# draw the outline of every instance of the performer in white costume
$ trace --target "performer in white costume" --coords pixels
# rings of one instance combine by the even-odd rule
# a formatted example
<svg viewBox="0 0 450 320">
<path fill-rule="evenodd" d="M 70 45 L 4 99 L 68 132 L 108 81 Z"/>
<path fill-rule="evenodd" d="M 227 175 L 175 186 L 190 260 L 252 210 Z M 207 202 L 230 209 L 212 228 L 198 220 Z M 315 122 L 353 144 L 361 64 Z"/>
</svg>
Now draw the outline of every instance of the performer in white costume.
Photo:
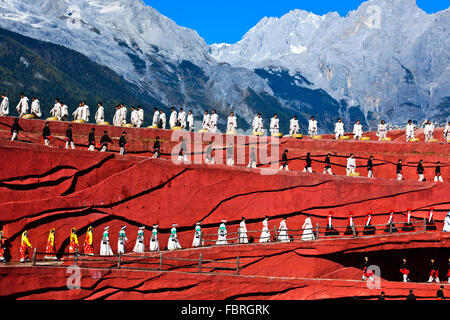
<svg viewBox="0 0 450 320">
<path fill-rule="evenodd" d="M 266 214 L 265 218 L 262 223 L 263 224 L 263 228 L 261 234 L 259 242 L 262 243 L 270 242 L 270 232 L 268 226 L 268 222 L 269 218 Z"/>
<path fill-rule="evenodd" d="M 166 127 L 166 116 L 163 110 L 161 108 L 159 116 L 158 128 L 163 129 L 167 128 Z"/>
<path fill-rule="evenodd" d="M 122 125 L 127 123 L 127 109 L 123 103 L 120 105 L 119 111 L 120 109 L 119 118 L 119 126 L 123 126 Z"/>
<path fill-rule="evenodd" d="M 312 222 L 310 216 L 308 216 L 305 220 L 305 221 L 302 227 L 303 231 L 301 239 L 303 241 L 310 241 L 315 240 L 315 235 L 314 235 Z"/>
<path fill-rule="evenodd" d="M 409 120 L 405 130 L 406 132 L 406 142 L 408 142 L 415 138 L 415 126 L 412 122 L 412 120 Z"/>
<path fill-rule="evenodd" d="M 74 120 L 78 120 L 81 119 L 82 107 L 82 105 L 80 101 L 78 108 L 77 106 L 77 108 L 72 114 Z"/>
<path fill-rule="evenodd" d="M 359 140 L 360 140 L 363 134 L 362 125 L 361 126 L 359 119 L 354 126 L 353 132 L 354 134 L 354 139 Z"/>
<path fill-rule="evenodd" d="M 348 176 L 353 173 L 355 173 L 356 167 L 356 161 L 353 154 L 350 154 L 350 157 L 348 158 L 347 159 L 346 173 L 347 175 Z"/>
<path fill-rule="evenodd" d="M 230 166 L 234 166 L 234 150 L 233 145 L 231 142 L 226 150 L 227 158 L 227 165 Z"/>
<path fill-rule="evenodd" d="M 62 102 L 61 103 L 62 107 L 61 108 L 61 121 L 68 121 L 69 117 L 68 110 L 68 106 Z"/>
<path fill-rule="evenodd" d="M 428 142 L 432 140 L 433 139 L 434 129 L 434 125 L 430 122 L 432 121 L 428 120 L 426 125 L 425 126 L 424 131 L 425 137 L 425 141 Z"/>
<path fill-rule="evenodd" d="M 215 109 L 213 109 L 212 112 L 210 119 L 210 124 L 209 128 L 210 132 L 211 132 L 215 133 L 217 130 L 218 118 L 218 114 L 217 114 Z"/>
<path fill-rule="evenodd" d="M 187 126 L 188 126 L 187 128 L 189 132 L 193 132 L 194 130 L 194 115 L 193 115 L 191 110 L 188 111 L 187 122 Z"/>
<path fill-rule="evenodd" d="M 227 222 L 226 220 L 222 220 L 222 222 L 219 227 L 218 234 L 218 240 L 216 241 L 216 245 L 225 245 L 228 243 L 227 240 L 227 232 L 225 224 Z"/>
<path fill-rule="evenodd" d="M 449 121 L 445 128 L 443 133 L 444 139 L 446 142 L 450 142 L 450 121 Z"/>
<path fill-rule="evenodd" d="M 247 232 L 246 224 L 245 222 L 246 218 L 244 217 L 242 217 L 242 221 L 240 222 L 238 236 L 239 234 L 239 243 L 244 243 L 244 244 L 248 243 Z"/>
<path fill-rule="evenodd" d="M 16 107 L 17 112 L 19 113 L 19 117 L 21 117 L 26 114 L 28 113 L 29 107 L 29 99 L 23 94 L 25 93 L 21 93 L 20 96 L 20 100 L 17 106 Z"/>
<path fill-rule="evenodd" d="M 158 229 L 158 225 L 156 224 L 157 225 L 153 225 L 152 235 L 151 236 L 149 250 L 152 251 L 159 251 L 159 247 L 158 232 L 157 227 Z"/>
<path fill-rule="evenodd" d="M 335 131 L 334 129 L 335 134 L 335 138 L 336 140 L 343 136 L 344 136 L 344 125 L 341 119 L 342 118 L 338 118 L 338 120 L 336 124 L 335 125 Z"/>
<path fill-rule="evenodd" d="M 0 116 L 8 116 L 9 112 L 9 100 L 5 93 L 2 93 L 1 95 L 2 101 L 0 105 Z"/>
<path fill-rule="evenodd" d="M 278 230 L 278 240 L 281 242 L 290 242 L 290 240 L 288 234 L 288 229 L 286 223 L 287 218 L 285 216 L 280 223 Z"/>
<path fill-rule="evenodd" d="M 99 124 L 104 122 L 104 109 L 101 102 L 99 103 L 98 104 L 98 108 L 95 115 L 95 120 L 97 124 Z"/>
<path fill-rule="evenodd" d="M 31 115 L 32 113 L 35 117 L 40 118 L 42 115 L 40 107 L 40 103 L 38 99 L 37 98 L 33 96 L 32 98 L 31 111 Z"/>
<path fill-rule="evenodd" d="M 130 123 L 135 127 L 137 127 L 138 119 L 139 119 L 138 116 L 137 110 L 133 107 L 131 107 Z"/>
<path fill-rule="evenodd" d="M 211 117 L 206 109 L 203 117 L 202 128 L 204 130 L 208 130 L 209 132 L 210 127 L 210 123 Z"/>
<path fill-rule="evenodd" d="M 125 252 L 125 248 L 126 242 L 128 242 L 125 231 L 126 227 L 127 226 L 122 226 L 120 232 L 119 230 L 118 243 L 118 254 L 124 254 Z"/>
<path fill-rule="evenodd" d="M 290 121 L 290 135 L 298 134 L 300 130 L 300 127 L 296 114 Z"/>
<path fill-rule="evenodd" d="M 196 224 L 194 238 L 192 243 L 192 247 L 195 247 L 204 246 L 204 241 L 202 237 L 201 222 L 197 222 Z"/>
<path fill-rule="evenodd" d="M 263 128 L 263 121 L 259 112 L 257 115 L 258 116 L 255 116 L 252 123 L 252 127 L 254 132 L 262 132 Z"/>
<path fill-rule="evenodd" d="M 113 252 L 109 243 L 109 226 L 105 227 L 101 242 L 100 255 L 103 256 L 108 256 L 113 255 Z"/>
<path fill-rule="evenodd" d="M 449 211 L 446 216 L 444 220 L 444 223 L 443 232 L 450 232 L 450 211 Z"/>
<path fill-rule="evenodd" d="M 144 232 L 145 226 L 144 228 L 143 226 L 138 229 L 136 243 L 133 249 L 133 252 L 140 253 L 144 253 L 145 251 Z"/>
<path fill-rule="evenodd" d="M 177 232 L 176 230 L 177 224 L 173 224 L 171 229 L 171 233 L 169 238 L 167 247 L 169 251 L 178 250 L 176 249 L 181 249 L 181 246 L 178 240 L 177 236 Z"/>
<path fill-rule="evenodd" d="M 160 113 L 157 108 L 154 108 L 154 113 L 152 122 L 152 126 L 154 127 L 158 127 L 158 125 L 160 117 Z"/>
<path fill-rule="evenodd" d="M 227 126 L 227 130 L 228 132 L 232 132 L 237 130 L 237 119 L 233 112 L 231 112 L 229 118 L 228 116 Z"/>
<path fill-rule="evenodd" d="M 178 117 L 177 112 L 176 112 L 174 107 L 171 107 L 171 114 L 169 120 L 169 125 L 170 129 L 172 129 L 177 126 Z"/>
<path fill-rule="evenodd" d="M 382 140 L 387 138 L 387 125 L 386 125 L 384 120 L 383 119 L 379 125 L 378 124 L 378 129 L 377 136 L 379 137 L 379 141 L 383 141 Z"/>
<path fill-rule="evenodd" d="M 81 117 L 82 121 L 83 119 L 86 123 L 89 122 L 90 113 L 89 106 L 84 103 L 86 102 L 82 101 Z"/>
<path fill-rule="evenodd" d="M 317 121 L 313 116 L 312 116 L 310 120 L 309 119 L 308 131 L 309 135 L 311 138 L 317 135 L 318 128 Z"/>
<path fill-rule="evenodd" d="M 272 135 L 276 133 L 279 133 L 279 120 L 277 114 L 276 115 L 275 113 L 273 118 L 271 118 L 270 127 L 271 136 Z"/>
</svg>

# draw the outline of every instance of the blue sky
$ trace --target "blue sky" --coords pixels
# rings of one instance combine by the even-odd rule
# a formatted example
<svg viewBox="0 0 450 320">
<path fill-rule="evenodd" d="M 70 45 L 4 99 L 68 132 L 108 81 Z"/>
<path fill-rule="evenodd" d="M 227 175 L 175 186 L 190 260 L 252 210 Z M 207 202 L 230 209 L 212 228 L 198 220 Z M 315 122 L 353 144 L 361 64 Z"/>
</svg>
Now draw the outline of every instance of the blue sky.
<svg viewBox="0 0 450 320">
<path fill-rule="evenodd" d="M 228 43 L 234 43 L 240 40 L 244 34 L 260 20 L 263 16 L 279 17 L 294 9 L 301 9 L 322 15 L 332 11 L 337 11 L 341 16 L 345 16 L 349 11 L 357 9 L 360 4 L 365 1 L 359 0 L 248 0 L 195 0 L 191 1 L 183 0 L 144 0 L 144 2 L 150 5 L 164 15 L 175 21 L 178 25 L 194 29 L 205 39 L 208 44 L 225 42 Z M 429 13 L 433 13 L 445 9 L 449 8 L 449 0 L 416 0 L 419 7 Z"/>
</svg>

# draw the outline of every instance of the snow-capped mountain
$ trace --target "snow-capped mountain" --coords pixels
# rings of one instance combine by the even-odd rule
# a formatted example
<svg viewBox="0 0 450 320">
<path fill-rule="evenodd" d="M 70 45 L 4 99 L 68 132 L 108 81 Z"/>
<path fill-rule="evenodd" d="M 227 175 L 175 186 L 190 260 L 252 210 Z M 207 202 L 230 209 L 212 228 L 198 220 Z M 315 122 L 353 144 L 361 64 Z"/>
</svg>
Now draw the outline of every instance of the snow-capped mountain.
<svg viewBox="0 0 450 320">
<path fill-rule="evenodd" d="M 264 18 L 236 44 L 217 44 L 212 46 L 212 54 L 220 60 L 233 65 L 252 69 L 273 66 L 283 67 L 292 72 L 299 72 L 317 87 L 324 89 L 337 100 L 344 99 L 351 106 L 360 106 L 366 115 L 375 113 L 380 117 L 386 117 L 395 122 L 404 122 L 405 112 L 413 111 L 419 118 L 445 111 L 444 117 L 449 117 L 450 110 L 435 110 L 434 106 L 438 105 L 444 97 L 450 97 L 450 9 L 429 15 L 417 7 L 415 0 L 372 0 L 364 3 L 355 11 L 350 12 L 346 17 L 340 17 L 336 12 L 321 16 L 299 10 L 292 11 L 280 18 Z"/>
<path fill-rule="evenodd" d="M 373 125 L 381 116 L 392 122 L 403 123 L 405 111 L 420 120 L 429 115 L 440 117 L 449 115 L 449 68 L 449 9 L 430 16 L 418 8 L 414 0 L 373 0 L 362 4 L 359 9 L 341 18 L 336 12 L 321 16 L 295 9 L 281 18 L 264 18 L 236 44 L 208 45 L 195 31 L 182 27 L 139 0 L 0 0 L 0 27 L 37 39 L 51 42 L 76 50 L 96 62 L 109 67 L 135 86 L 138 94 L 145 91 L 166 106 L 188 106 L 199 116 L 205 109 L 216 108 L 223 116 L 232 110 L 248 123 L 256 112 L 262 112 L 266 122 L 276 111 L 287 128 L 287 119 L 296 114 L 304 125 L 310 115 L 316 115 L 325 131 L 330 131 L 337 116 L 341 116 L 348 125 L 357 119 Z"/>
</svg>

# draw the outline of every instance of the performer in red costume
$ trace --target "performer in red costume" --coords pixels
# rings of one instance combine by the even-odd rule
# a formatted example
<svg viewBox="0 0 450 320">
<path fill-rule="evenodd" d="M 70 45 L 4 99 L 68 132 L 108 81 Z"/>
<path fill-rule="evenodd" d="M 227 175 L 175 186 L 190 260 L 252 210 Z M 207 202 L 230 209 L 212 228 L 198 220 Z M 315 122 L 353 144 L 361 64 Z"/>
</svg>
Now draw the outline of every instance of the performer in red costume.
<svg viewBox="0 0 450 320">
<path fill-rule="evenodd" d="M 408 266 L 406 258 L 403 258 L 403 261 L 401 266 L 400 271 L 402 274 L 403 278 L 403 282 L 409 282 L 409 275 L 410 271 Z"/>
<path fill-rule="evenodd" d="M 84 245 L 84 253 L 88 255 L 94 255 L 93 244 L 93 235 L 92 231 L 93 227 L 91 226 L 89 226 L 87 231 L 85 240 Z"/>
<path fill-rule="evenodd" d="M 434 207 L 431 207 L 430 209 L 426 223 L 426 230 L 431 231 L 436 231 L 437 229 L 437 228 L 434 221 L 433 216 Z"/>
<path fill-rule="evenodd" d="M 72 228 L 71 230 L 70 239 L 69 249 L 69 253 L 75 253 L 77 248 L 78 248 L 78 239 L 76 233 L 76 228 Z"/>
<path fill-rule="evenodd" d="M 47 259 L 56 260 L 57 256 L 56 258 L 55 252 L 56 254 L 55 243 L 55 228 L 52 228 L 49 233 L 46 250 L 46 254 L 43 259 Z"/>
<path fill-rule="evenodd" d="M 375 234 L 376 230 L 376 227 L 372 225 L 371 226 L 372 212 L 368 212 L 368 214 L 365 226 L 363 231 L 363 235 L 371 235 Z"/>
<path fill-rule="evenodd" d="M 28 262 L 30 261 L 29 259 L 28 248 L 30 248 L 32 247 L 27 237 L 29 232 L 25 231 L 22 234 L 21 240 L 20 253 L 20 263 Z"/>
</svg>

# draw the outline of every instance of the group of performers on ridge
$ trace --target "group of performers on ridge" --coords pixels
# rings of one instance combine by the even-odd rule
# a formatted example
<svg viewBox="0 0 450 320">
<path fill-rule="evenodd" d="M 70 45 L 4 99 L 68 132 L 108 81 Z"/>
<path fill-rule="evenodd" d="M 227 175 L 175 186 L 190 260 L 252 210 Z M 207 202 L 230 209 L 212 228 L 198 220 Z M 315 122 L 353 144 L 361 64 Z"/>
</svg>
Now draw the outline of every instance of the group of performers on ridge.
<svg viewBox="0 0 450 320">
<path fill-rule="evenodd" d="M 113 126 L 123 126 L 142 127 L 144 122 L 144 110 L 139 106 L 131 108 L 129 123 L 127 123 L 127 115 L 128 111 L 125 105 L 121 103 L 115 107 L 115 113 L 113 119 Z M 194 131 L 194 115 L 190 109 L 187 114 L 182 107 L 178 111 L 172 106 L 168 122 L 169 129 L 176 128 L 189 131 Z M 29 100 L 22 92 L 16 109 L 20 118 L 30 114 L 32 118 L 41 118 L 42 114 L 39 101 L 36 97 L 32 96 L 31 109 L 29 105 Z M 219 116 L 216 110 L 212 109 L 211 113 L 205 110 L 202 121 L 202 132 L 217 132 Z M 69 117 L 68 106 L 56 97 L 54 105 L 50 112 L 51 120 L 68 121 Z M 91 115 L 89 106 L 82 100 L 72 114 L 74 121 L 88 123 Z M 163 109 L 154 108 L 154 112 L 151 127 L 163 129 L 167 129 L 167 119 Z M 278 114 L 274 114 L 270 120 L 269 131 L 272 136 L 280 136 L 280 124 Z M 253 119 L 251 125 L 254 133 L 264 134 L 263 118 L 259 112 Z M 95 117 L 95 124 L 110 124 L 105 121 L 105 111 L 102 102 L 98 102 Z M 415 134 L 416 127 L 411 119 L 405 127 L 406 141 L 417 141 Z M 435 126 L 428 120 L 424 126 L 425 141 L 437 141 L 434 137 Z M 387 125 L 383 119 L 378 125 L 377 136 L 379 141 L 390 140 L 387 136 L 388 130 Z M 226 124 L 227 133 L 235 133 L 237 129 L 237 117 L 231 111 Z M 289 136 L 295 136 L 300 134 L 300 125 L 296 115 L 289 122 Z M 335 139 L 345 139 L 344 123 L 339 117 L 334 128 Z M 313 137 L 318 136 L 318 124 L 313 115 L 308 122 L 308 136 Z M 5 94 L 1 94 L 0 116 L 9 116 L 9 101 Z M 363 131 L 361 122 L 357 120 L 353 127 L 353 139 L 363 139 Z M 450 142 L 450 120 L 446 126 L 443 133 L 444 141 Z"/>
<path fill-rule="evenodd" d="M 272 239 L 268 222 L 270 217 L 266 215 L 262 223 L 262 229 L 259 239 L 259 243 L 267 243 L 272 241 L 289 242 L 295 239 L 289 235 L 289 230 L 287 226 L 287 217 L 283 217 Z M 301 241 L 312 241 L 317 239 L 319 230 L 314 228 L 311 218 L 308 214 L 301 229 L 302 233 Z M 28 237 L 28 231 L 24 231 L 21 238 L 20 251 L 20 262 L 30 262 L 28 249 L 32 247 Z M 110 244 L 109 227 L 105 226 L 101 241 L 100 250 L 100 256 L 106 256 L 114 254 Z M 56 260 L 55 233 L 55 227 L 49 232 L 45 254 L 45 259 Z M 253 237 L 249 239 L 246 223 L 246 218 L 242 217 L 237 234 L 238 243 L 246 244 L 254 241 Z M 324 236 L 338 236 L 342 233 L 333 224 L 334 212 L 330 211 L 326 220 Z M 94 255 L 93 238 L 93 229 L 90 225 L 86 232 L 86 236 L 83 246 L 83 254 Z M 169 236 L 167 247 L 170 251 L 182 248 L 177 235 L 177 224 L 173 224 Z M 76 227 L 70 230 L 69 254 L 82 253 L 78 239 Z M 197 222 L 195 227 L 192 247 L 204 246 L 205 242 L 210 240 L 205 240 L 201 227 L 201 222 Z M 216 245 L 228 245 L 227 235 L 226 220 L 222 220 L 217 233 Z M 138 229 L 136 242 L 132 251 L 136 253 L 145 253 L 144 230 L 143 226 Z M 152 229 L 149 247 L 149 251 L 161 251 L 158 236 L 158 225 L 154 224 Z M 390 209 L 389 218 L 382 232 L 390 234 L 400 232 L 394 220 L 395 211 Z M 357 236 L 359 233 L 355 225 L 353 212 L 349 212 L 347 225 L 343 234 L 347 236 Z M 126 234 L 126 226 L 121 226 L 118 237 L 118 254 L 125 254 L 125 248 L 128 241 Z M 367 236 L 375 234 L 377 229 L 372 223 L 372 212 L 368 212 L 362 233 Z M 408 207 L 406 220 L 401 228 L 402 232 L 412 232 L 416 230 L 411 218 L 412 209 Z M 433 231 L 437 230 L 434 218 L 434 210 L 432 206 L 429 211 L 425 226 L 426 230 Z M 0 231 L 1 246 L 0 251 L 0 262 L 7 262 L 4 256 L 6 236 Z M 448 212 L 444 222 L 443 232 L 450 232 L 450 212 Z"/>
</svg>

